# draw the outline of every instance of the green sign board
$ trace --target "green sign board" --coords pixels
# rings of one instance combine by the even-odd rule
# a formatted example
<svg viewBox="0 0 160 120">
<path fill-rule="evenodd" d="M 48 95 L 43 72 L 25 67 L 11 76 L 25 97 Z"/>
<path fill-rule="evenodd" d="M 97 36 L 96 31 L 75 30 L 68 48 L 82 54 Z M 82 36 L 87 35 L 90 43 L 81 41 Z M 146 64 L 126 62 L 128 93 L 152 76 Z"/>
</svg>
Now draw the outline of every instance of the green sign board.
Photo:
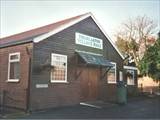
<svg viewBox="0 0 160 120">
<path fill-rule="evenodd" d="M 102 51 L 103 47 L 103 40 L 98 38 L 93 37 L 79 33 L 76 33 L 75 37 L 76 37 L 75 39 L 75 43 L 80 45 L 89 47 L 99 49 L 101 49 Z"/>
</svg>

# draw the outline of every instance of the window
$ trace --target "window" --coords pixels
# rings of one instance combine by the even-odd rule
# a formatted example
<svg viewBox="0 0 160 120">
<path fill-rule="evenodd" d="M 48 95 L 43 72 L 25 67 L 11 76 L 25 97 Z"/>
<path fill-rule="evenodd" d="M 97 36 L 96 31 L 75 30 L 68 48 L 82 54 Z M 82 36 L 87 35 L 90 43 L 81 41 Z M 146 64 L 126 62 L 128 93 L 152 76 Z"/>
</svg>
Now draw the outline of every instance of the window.
<svg viewBox="0 0 160 120">
<path fill-rule="evenodd" d="M 18 51 L 17 53 L 13 53 L 9 54 L 9 58 L 8 69 L 8 81 L 13 82 L 18 82 L 20 77 L 20 54 Z"/>
<path fill-rule="evenodd" d="M 127 84 L 130 85 L 134 85 L 134 70 L 127 70 Z"/>
<path fill-rule="evenodd" d="M 54 54 L 56 53 L 53 54 L 52 52 L 51 59 L 51 66 L 53 66 L 53 68 L 51 70 L 51 82 L 67 82 L 67 56 L 66 55 Z"/>
<path fill-rule="evenodd" d="M 114 66 L 108 71 L 107 76 L 108 83 L 116 83 L 116 63 L 113 63 L 112 61 L 112 63 Z"/>
<path fill-rule="evenodd" d="M 123 81 L 123 72 L 121 71 L 119 71 L 119 81 Z"/>
</svg>

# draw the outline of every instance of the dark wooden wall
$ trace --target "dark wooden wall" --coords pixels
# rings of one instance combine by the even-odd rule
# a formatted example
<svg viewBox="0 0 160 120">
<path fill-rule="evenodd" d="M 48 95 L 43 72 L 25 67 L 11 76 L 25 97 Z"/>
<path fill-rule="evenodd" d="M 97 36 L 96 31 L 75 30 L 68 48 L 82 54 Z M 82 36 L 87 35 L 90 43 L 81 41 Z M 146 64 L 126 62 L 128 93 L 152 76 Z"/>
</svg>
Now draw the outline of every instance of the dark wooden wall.
<svg viewBox="0 0 160 120">
<path fill-rule="evenodd" d="M 32 71 L 31 93 L 31 105 L 30 105 L 32 110 L 47 108 L 61 106 L 68 105 L 79 104 L 81 95 L 80 86 L 80 80 L 75 79 L 75 73 L 76 69 L 75 62 L 75 32 L 78 32 L 87 35 L 102 39 L 103 41 L 103 54 L 105 57 L 107 59 L 117 63 L 117 80 L 119 75 L 119 70 L 123 70 L 123 60 L 107 39 L 105 36 L 91 18 L 88 18 L 84 20 L 58 33 L 38 43 L 34 44 L 33 52 Z M 51 53 L 56 53 L 63 54 L 68 56 L 68 74 L 67 79 L 68 83 L 51 83 L 50 80 L 50 70 L 46 69 L 40 70 L 39 66 L 43 65 L 42 64 L 47 62 L 49 65 L 51 62 Z M 111 98 L 111 97 L 115 98 L 116 90 L 115 84 L 113 85 L 107 85 L 107 82 L 104 80 L 101 85 L 101 91 L 105 91 L 104 94 L 106 94 L 106 98 Z M 36 84 L 47 84 L 50 86 L 47 88 L 35 88 Z M 103 97 L 103 94 L 100 96 Z"/>
</svg>

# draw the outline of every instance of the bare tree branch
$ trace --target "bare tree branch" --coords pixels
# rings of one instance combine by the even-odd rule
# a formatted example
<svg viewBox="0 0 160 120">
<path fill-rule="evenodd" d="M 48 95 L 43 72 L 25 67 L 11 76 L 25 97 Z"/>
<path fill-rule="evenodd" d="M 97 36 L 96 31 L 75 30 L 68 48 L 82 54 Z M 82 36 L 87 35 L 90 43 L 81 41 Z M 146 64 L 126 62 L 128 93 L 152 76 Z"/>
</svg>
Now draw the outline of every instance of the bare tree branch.
<svg viewBox="0 0 160 120">
<path fill-rule="evenodd" d="M 117 40 L 116 44 L 118 44 L 120 48 L 120 49 L 124 49 L 121 51 L 125 54 L 127 53 L 133 57 L 136 64 L 138 67 L 138 63 L 141 59 L 148 46 L 147 42 L 148 38 L 149 37 L 153 34 L 156 28 L 156 25 L 153 20 L 152 20 L 148 17 L 145 15 L 143 16 L 139 16 L 133 19 L 128 19 L 126 22 L 122 23 L 121 28 L 116 34 Z M 122 45 L 121 43 L 117 43 L 120 42 L 127 45 Z M 126 47 L 127 48 L 122 48 L 122 47 Z M 125 41 L 127 42 L 124 42 Z"/>
</svg>

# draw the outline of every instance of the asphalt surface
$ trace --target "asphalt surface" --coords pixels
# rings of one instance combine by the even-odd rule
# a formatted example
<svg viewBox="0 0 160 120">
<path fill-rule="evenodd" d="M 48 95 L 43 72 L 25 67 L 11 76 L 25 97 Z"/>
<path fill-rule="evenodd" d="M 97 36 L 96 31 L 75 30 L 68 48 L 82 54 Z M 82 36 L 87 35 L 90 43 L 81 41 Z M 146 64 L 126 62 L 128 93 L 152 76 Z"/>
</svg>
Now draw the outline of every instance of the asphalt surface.
<svg viewBox="0 0 160 120">
<path fill-rule="evenodd" d="M 26 114 L 14 116 L 7 116 L 4 118 L 14 118 L 19 119 L 17 118 L 24 119 L 108 119 L 116 119 L 114 118 L 123 119 L 147 119 L 160 119 L 160 97 L 152 97 L 154 98 L 143 97 L 137 98 L 139 97 L 130 99 L 126 105 L 121 105 L 110 103 L 106 103 L 100 104 L 98 105 L 102 107 L 101 108 L 97 108 L 86 106 L 78 105 L 69 107 L 65 107 L 57 108 L 52 109 L 39 112 L 37 112 L 30 114 Z"/>
</svg>

